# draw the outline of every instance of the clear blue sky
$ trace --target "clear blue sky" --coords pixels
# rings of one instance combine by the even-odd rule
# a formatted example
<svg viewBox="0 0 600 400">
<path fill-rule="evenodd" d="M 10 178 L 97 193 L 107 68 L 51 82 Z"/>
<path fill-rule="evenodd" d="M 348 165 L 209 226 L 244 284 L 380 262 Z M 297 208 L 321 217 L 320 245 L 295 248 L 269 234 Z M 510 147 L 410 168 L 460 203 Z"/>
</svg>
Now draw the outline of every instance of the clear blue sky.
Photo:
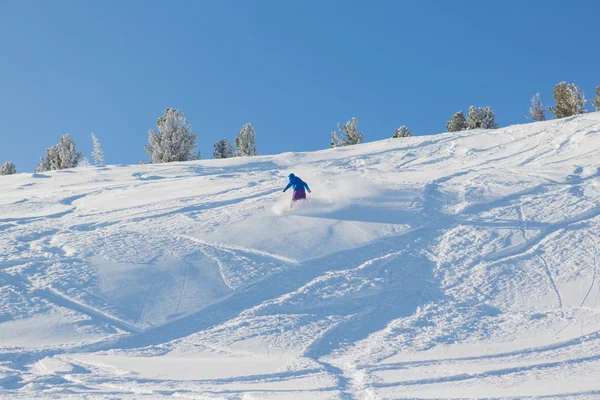
<svg viewBox="0 0 600 400">
<path fill-rule="evenodd" d="M 137 163 L 146 156 L 147 133 L 167 106 L 182 110 L 199 136 L 198 144 L 204 158 L 212 158 L 213 143 L 224 136 L 232 140 L 246 121 L 255 125 L 260 155 L 327 148 L 335 125 L 356 116 L 368 142 L 390 137 L 398 126 L 407 125 L 417 136 L 442 132 L 453 113 L 472 105 L 493 107 L 501 126 L 523 122 L 531 95 L 541 91 L 543 101 L 549 105 L 554 84 L 562 80 L 577 83 L 589 97 L 600 82 L 600 53 L 598 49 L 600 1 L 398 1 L 269 0 L 237 1 L 63 0 L 53 1 L 5 0 L 0 2 L 0 163 L 12 159 L 20 172 L 33 171 L 46 148 L 57 142 L 62 134 L 71 133 L 80 149 L 89 156 L 92 130 L 100 138 L 109 164 Z"/>
</svg>

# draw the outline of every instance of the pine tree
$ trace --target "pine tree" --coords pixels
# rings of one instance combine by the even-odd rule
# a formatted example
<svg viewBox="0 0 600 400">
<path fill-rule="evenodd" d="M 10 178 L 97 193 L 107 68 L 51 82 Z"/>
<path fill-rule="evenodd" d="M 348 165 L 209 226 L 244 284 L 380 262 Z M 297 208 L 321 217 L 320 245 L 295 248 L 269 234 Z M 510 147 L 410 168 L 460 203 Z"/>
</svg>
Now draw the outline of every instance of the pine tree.
<svg viewBox="0 0 600 400">
<path fill-rule="evenodd" d="M 150 163 L 160 163 L 184 161 L 188 161 L 197 159 L 197 155 L 194 150 L 196 146 L 197 133 L 193 132 L 184 115 L 181 111 L 171 108 L 167 108 L 162 116 L 158 118 L 157 123 L 158 133 L 153 128 L 149 132 L 149 141 L 145 148 L 150 158 Z"/>
<path fill-rule="evenodd" d="M 55 159 L 54 169 L 62 169 L 73 168 L 77 166 L 79 161 L 83 156 L 83 154 L 76 151 L 76 146 L 75 142 L 69 134 L 65 134 L 60 140 L 57 146 L 57 155 Z"/>
<path fill-rule="evenodd" d="M 398 128 L 392 138 L 398 138 L 409 137 L 413 136 L 411 131 L 405 126 L 402 126 Z"/>
<path fill-rule="evenodd" d="M 467 129 L 467 124 L 466 120 L 462 111 L 458 111 L 460 112 L 455 113 L 450 121 L 446 124 L 446 128 L 448 132 L 452 132 L 461 131 Z"/>
<path fill-rule="evenodd" d="M 94 164 L 99 167 L 103 167 L 105 166 L 104 159 L 104 154 L 99 141 L 95 134 L 92 132 L 93 151 L 92 151 L 91 155 L 94 161 Z"/>
<path fill-rule="evenodd" d="M 235 157 L 235 151 L 233 147 L 229 141 L 225 137 L 214 144 L 214 150 L 213 155 L 215 159 L 221 159 Z"/>
<path fill-rule="evenodd" d="M 353 145 L 362 143 L 364 138 L 364 134 L 358 130 L 358 118 L 352 117 L 353 118 L 342 126 L 339 122 L 337 126 L 340 133 L 340 137 L 334 130 L 331 134 L 331 147 L 340 147 L 349 145 Z"/>
<path fill-rule="evenodd" d="M 76 151 L 76 145 L 70 134 L 64 134 L 61 138 L 58 144 L 51 147 L 46 150 L 46 158 L 41 158 L 40 163 L 36 169 L 36 172 L 42 172 L 52 170 L 58 170 L 76 167 L 83 156 L 83 154 Z"/>
<path fill-rule="evenodd" d="M 78 165 L 78 167 L 89 167 L 91 164 L 87 157 L 83 156 L 79 162 Z"/>
<path fill-rule="evenodd" d="M 48 171 L 51 169 L 50 166 L 49 160 L 48 158 L 40 157 L 40 161 L 38 165 L 35 170 L 36 174 L 37 173 Z"/>
<path fill-rule="evenodd" d="M 537 121 L 544 121 L 546 118 L 545 114 L 545 110 L 541 101 L 540 93 L 536 93 L 531 99 L 531 105 L 529 109 L 529 114 L 526 118 Z"/>
<path fill-rule="evenodd" d="M 596 87 L 596 94 L 594 98 L 591 102 L 593 106 L 594 106 L 596 111 L 600 111 L 600 86 Z"/>
<path fill-rule="evenodd" d="M 250 123 L 246 123 L 241 129 L 238 135 L 234 140 L 235 145 L 237 148 L 236 156 L 254 156 L 258 155 L 258 152 L 255 141 L 255 130 Z"/>
<path fill-rule="evenodd" d="M 556 84 L 553 94 L 556 104 L 554 107 L 549 107 L 549 111 L 554 114 L 557 119 L 585 113 L 584 107 L 586 100 L 584 94 L 574 83 L 568 84 L 564 81 Z"/>
<path fill-rule="evenodd" d="M 498 128 L 497 122 L 496 124 L 495 119 L 495 114 L 490 107 L 477 107 L 471 106 L 468 111 L 467 116 L 467 129 L 494 129 Z"/>
<path fill-rule="evenodd" d="M 10 175 L 15 174 L 17 173 L 15 164 L 11 161 L 9 161 L 5 163 L 0 167 L 0 175 Z"/>
</svg>

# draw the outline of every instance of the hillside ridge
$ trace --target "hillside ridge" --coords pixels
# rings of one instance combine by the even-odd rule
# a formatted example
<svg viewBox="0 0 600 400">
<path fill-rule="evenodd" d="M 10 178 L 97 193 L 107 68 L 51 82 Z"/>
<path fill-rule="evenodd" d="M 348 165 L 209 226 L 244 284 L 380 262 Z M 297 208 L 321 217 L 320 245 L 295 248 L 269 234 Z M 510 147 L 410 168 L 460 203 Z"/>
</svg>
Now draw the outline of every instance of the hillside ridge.
<svg viewBox="0 0 600 400">
<path fill-rule="evenodd" d="M 0 216 L 0 396 L 20 398 L 25 391 L 48 398 L 84 397 L 157 398 L 176 396 L 234 399 L 298 399 L 481 398 L 595 396 L 600 390 L 596 377 L 600 367 L 600 166 L 600 112 L 575 117 L 488 130 L 478 130 L 387 140 L 315 152 L 151 165 L 94 167 L 1 177 Z M 290 193 L 281 193 L 291 171 L 311 185 L 309 201 L 290 210 Z"/>
</svg>

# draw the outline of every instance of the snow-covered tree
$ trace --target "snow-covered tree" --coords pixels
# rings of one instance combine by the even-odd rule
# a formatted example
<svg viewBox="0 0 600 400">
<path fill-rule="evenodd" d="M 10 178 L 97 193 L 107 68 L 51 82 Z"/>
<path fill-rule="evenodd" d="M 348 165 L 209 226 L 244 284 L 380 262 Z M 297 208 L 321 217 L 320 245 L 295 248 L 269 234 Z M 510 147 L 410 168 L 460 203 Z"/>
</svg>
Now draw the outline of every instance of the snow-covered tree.
<svg viewBox="0 0 600 400">
<path fill-rule="evenodd" d="M 78 167 L 89 167 L 91 164 L 87 157 L 83 156 L 79 162 L 78 165 Z"/>
<path fill-rule="evenodd" d="M 76 143 L 69 134 L 64 134 L 61 138 L 56 148 L 56 155 L 52 161 L 54 162 L 51 163 L 52 169 L 62 169 L 73 168 L 77 166 L 79 161 L 83 156 L 83 154 L 76 151 Z"/>
<path fill-rule="evenodd" d="M 48 158 L 40 157 L 40 160 L 38 165 L 35 170 L 36 174 L 37 173 L 48 171 L 51 169 L 50 166 L 49 160 Z"/>
<path fill-rule="evenodd" d="M 235 157 L 235 151 L 233 147 L 229 141 L 225 137 L 214 144 L 214 150 L 213 155 L 215 159 L 219 159 Z"/>
<path fill-rule="evenodd" d="M 331 134 L 331 147 L 340 147 L 349 145 L 353 145 L 362 143 L 364 138 L 364 134 L 358 130 L 358 119 L 352 116 L 352 119 L 344 124 L 343 126 L 339 123 L 337 124 L 340 135 L 340 137 L 334 130 Z"/>
<path fill-rule="evenodd" d="M 41 158 L 38 166 L 35 172 L 42 172 L 52 170 L 58 170 L 76 167 L 83 156 L 83 154 L 76 151 L 76 146 L 75 142 L 69 134 L 65 134 L 61 138 L 58 144 L 51 147 L 46 150 L 46 158 Z"/>
<path fill-rule="evenodd" d="M 16 167 L 15 165 L 12 161 L 8 161 L 3 164 L 0 168 L 0 175 L 9 175 L 16 174 Z"/>
<path fill-rule="evenodd" d="M 91 155 L 94 161 L 94 164 L 99 167 L 103 167 L 105 166 L 104 159 L 104 154 L 99 141 L 95 134 L 92 132 L 93 151 L 92 151 Z"/>
<path fill-rule="evenodd" d="M 536 93 L 531 99 L 531 105 L 529 109 L 529 114 L 526 118 L 537 121 L 543 121 L 546 119 L 545 110 L 541 101 L 540 93 Z"/>
<path fill-rule="evenodd" d="M 398 128 L 392 138 L 398 138 L 409 137 L 413 136 L 411 131 L 405 126 L 402 126 Z"/>
<path fill-rule="evenodd" d="M 234 140 L 235 145 L 237 148 L 236 156 L 254 156 L 258 155 L 257 147 L 255 141 L 255 130 L 250 123 L 246 123 L 241 129 L 238 135 Z"/>
<path fill-rule="evenodd" d="M 455 113 L 450 121 L 446 124 L 446 128 L 448 132 L 454 132 L 463 130 L 467 129 L 467 124 L 466 120 L 462 111 L 458 111 L 460 112 Z"/>
<path fill-rule="evenodd" d="M 468 129 L 495 129 L 499 127 L 495 121 L 495 114 L 493 110 L 489 107 L 477 107 L 471 106 L 468 111 L 467 116 L 467 125 Z"/>
<path fill-rule="evenodd" d="M 158 132 L 153 129 L 149 130 L 149 142 L 145 147 L 150 159 L 151 163 L 160 163 L 184 161 L 188 161 L 197 159 L 197 154 L 194 150 L 196 146 L 197 133 L 193 132 L 184 115 L 181 111 L 171 108 L 167 108 L 162 116 L 158 118 L 157 122 Z"/>
<path fill-rule="evenodd" d="M 596 93 L 594 98 L 591 102 L 593 106 L 594 106 L 596 111 L 600 111 L 600 86 L 596 87 Z"/>
<path fill-rule="evenodd" d="M 584 107 L 586 100 L 584 94 L 574 83 L 568 84 L 564 81 L 556 84 L 553 94 L 556 104 L 554 107 L 549 107 L 549 111 L 554 114 L 557 119 L 585 113 Z"/>
</svg>

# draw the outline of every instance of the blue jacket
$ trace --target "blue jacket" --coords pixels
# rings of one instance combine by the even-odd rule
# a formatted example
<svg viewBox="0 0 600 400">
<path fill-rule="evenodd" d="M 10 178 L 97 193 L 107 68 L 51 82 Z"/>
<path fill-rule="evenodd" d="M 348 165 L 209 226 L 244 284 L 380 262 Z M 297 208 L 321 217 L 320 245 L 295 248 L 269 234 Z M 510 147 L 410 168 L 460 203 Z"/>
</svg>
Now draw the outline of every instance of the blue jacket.
<svg viewBox="0 0 600 400">
<path fill-rule="evenodd" d="M 285 186 L 284 192 L 291 187 L 294 191 L 301 190 L 306 190 L 310 191 L 310 189 L 308 185 L 298 177 L 292 174 L 290 174 L 289 178 L 289 182 L 286 187 Z"/>
</svg>

